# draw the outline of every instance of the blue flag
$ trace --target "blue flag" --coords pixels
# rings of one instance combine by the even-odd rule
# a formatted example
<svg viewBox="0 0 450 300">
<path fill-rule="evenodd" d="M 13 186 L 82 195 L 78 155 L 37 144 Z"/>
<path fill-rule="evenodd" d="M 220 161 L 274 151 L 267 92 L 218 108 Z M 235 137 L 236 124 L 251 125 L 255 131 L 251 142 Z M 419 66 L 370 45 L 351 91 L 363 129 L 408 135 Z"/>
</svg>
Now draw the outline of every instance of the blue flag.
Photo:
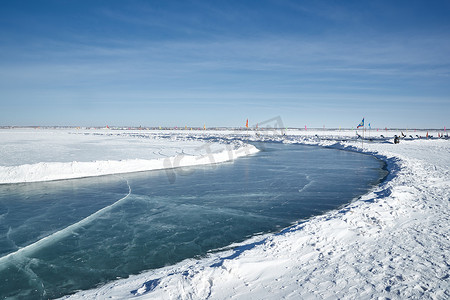
<svg viewBox="0 0 450 300">
<path fill-rule="evenodd" d="M 357 127 L 358 128 L 365 126 L 364 125 L 364 117 Z"/>
</svg>

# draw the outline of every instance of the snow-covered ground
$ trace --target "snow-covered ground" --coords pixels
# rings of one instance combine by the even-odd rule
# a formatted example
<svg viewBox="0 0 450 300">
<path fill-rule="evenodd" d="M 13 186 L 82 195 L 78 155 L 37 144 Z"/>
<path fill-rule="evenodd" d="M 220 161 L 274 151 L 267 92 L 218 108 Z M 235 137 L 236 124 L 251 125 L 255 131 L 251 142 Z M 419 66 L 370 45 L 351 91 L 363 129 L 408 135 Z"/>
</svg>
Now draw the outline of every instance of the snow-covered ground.
<svg viewBox="0 0 450 300">
<path fill-rule="evenodd" d="M 149 299 L 322 299 L 450 299 L 450 242 L 449 238 L 450 218 L 450 141 L 441 139 L 401 141 L 399 145 L 386 141 L 373 143 L 348 140 L 336 142 L 335 138 L 355 136 L 355 131 L 298 131 L 288 130 L 284 137 L 250 133 L 249 140 L 267 139 L 280 140 L 290 143 L 307 143 L 372 154 L 387 161 L 390 174 L 386 181 L 369 193 L 343 208 L 292 226 L 279 233 L 256 237 L 244 243 L 213 253 L 202 259 L 189 259 L 176 265 L 154 270 L 111 283 L 94 290 L 82 291 L 68 298 L 73 299 L 124 299 L 128 298 Z M 204 136 L 228 136 L 236 133 L 218 132 L 197 133 Z M 392 131 L 383 135 L 392 137 L 401 133 Z M 416 135 L 424 137 L 427 131 Z"/>
<path fill-rule="evenodd" d="M 67 129 L 54 130 L 46 129 L 2 129 L 0 133 L 0 184 L 9 183 L 44 181 L 95 176 L 161 169 L 216 163 L 232 160 L 258 151 L 254 146 L 245 145 L 241 142 L 223 143 L 195 140 L 185 135 L 179 136 L 172 133 L 135 131 L 87 130 Z"/>
</svg>

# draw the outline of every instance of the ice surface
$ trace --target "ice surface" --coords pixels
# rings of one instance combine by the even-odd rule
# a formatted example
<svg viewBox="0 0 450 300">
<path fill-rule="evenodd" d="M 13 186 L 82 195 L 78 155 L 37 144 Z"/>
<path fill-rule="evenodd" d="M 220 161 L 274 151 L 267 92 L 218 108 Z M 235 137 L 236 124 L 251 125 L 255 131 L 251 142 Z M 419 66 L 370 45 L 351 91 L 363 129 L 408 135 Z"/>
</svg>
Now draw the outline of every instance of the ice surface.
<svg viewBox="0 0 450 300">
<path fill-rule="evenodd" d="M 131 189 L 127 182 L 129 190 L 127 194 L 123 198 L 119 199 L 113 203 L 99 210 L 78 222 L 66 227 L 63 229 L 55 232 L 41 239 L 36 242 L 21 248 L 14 252 L 4 256 L 0 257 L 0 268 L 2 268 L 5 263 L 13 257 L 15 258 L 23 256 L 27 256 L 27 253 L 30 253 L 56 240 L 63 238 L 63 237 L 73 233 L 76 228 L 79 228 L 88 224 L 93 220 L 97 218 L 109 210 L 115 205 L 119 204 L 129 196 L 131 192 Z"/>
<path fill-rule="evenodd" d="M 167 170 L 53 182 L 0 185 L 0 212 L 7 212 L 0 222 L 0 253 L 7 256 L 0 260 L 0 282 L 8 281 L 8 285 L 0 290 L 0 296 L 18 296 L 28 293 L 35 298 L 51 298 L 72 293 L 81 289 L 88 289 L 119 277 L 125 277 L 201 255 L 206 255 L 208 251 L 223 247 L 262 232 L 277 231 L 296 222 L 338 207 L 367 192 L 382 175 L 379 168 L 383 165 L 378 159 L 356 153 L 316 147 L 273 143 L 265 145 L 265 150 L 256 155 L 225 164 L 171 170 L 176 177 L 171 183 Z M 22 271 L 24 265 L 34 273 L 32 281 L 19 279 L 30 278 L 30 273 Z M 132 193 L 122 201 L 113 202 L 126 196 L 130 189 Z M 10 248 L 7 241 L 15 242 L 16 247 Z M 100 213 L 94 213 L 106 206 Z M 346 173 L 345 178 L 338 175 Z M 8 232 L 9 240 L 4 236 Z M 47 236 L 46 240 L 38 241 Z"/>
<path fill-rule="evenodd" d="M 449 238 L 450 218 L 450 144 L 448 140 L 402 140 L 398 145 L 386 140 L 374 143 L 348 140 L 355 132 L 325 131 L 289 131 L 286 137 L 262 137 L 268 139 L 297 143 L 315 144 L 376 155 L 387 162 L 390 173 L 388 180 L 360 199 L 342 209 L 319 216 L 285 230 L 280 234 L 257 237 L 230 250 L 212 254 L 201 260 L 187 260 L 174 266 L 170 266 L 118 281 L 90 291 L 81 291 L 69 299 L 128 298 L 151 299 L 272 299 L 276 298 L 305 299 L 388 299 L 450 299 L 450 242 Z M 263 138 L 254 136 L 255 140 Z"/>
</svg>

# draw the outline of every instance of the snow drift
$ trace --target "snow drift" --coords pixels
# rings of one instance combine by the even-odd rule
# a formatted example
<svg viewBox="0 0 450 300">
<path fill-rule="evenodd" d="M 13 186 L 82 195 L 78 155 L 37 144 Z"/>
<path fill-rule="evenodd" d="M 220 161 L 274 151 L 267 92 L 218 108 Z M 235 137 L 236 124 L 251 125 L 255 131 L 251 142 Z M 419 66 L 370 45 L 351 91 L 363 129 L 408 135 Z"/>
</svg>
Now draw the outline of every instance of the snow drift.
<svg viewBox="0 0 450 300">
<path fill-rule="evenodd" d="M 258 150 L 254 145 L 243 145 L 235 149 L 230 145 L 226 145 L 226 149 L 219 152 L 212 153 L 208 153 L 201 155 L 186 155 L 182 154 L 171 157 L 160 158 L 145 160 L 146 159 L 109 160 L 103 161 L 81 162 L 76 161 L 72 162 L 41 162 L 33 164 L 27 164 L 16 166 L 0 166 L 0 184 L 45 181 L 68 179 L 107 175 L 125 173 L 155 170 L 219 163 L 233 160 L 240 157 L 256 153 Z"/>
</svg>

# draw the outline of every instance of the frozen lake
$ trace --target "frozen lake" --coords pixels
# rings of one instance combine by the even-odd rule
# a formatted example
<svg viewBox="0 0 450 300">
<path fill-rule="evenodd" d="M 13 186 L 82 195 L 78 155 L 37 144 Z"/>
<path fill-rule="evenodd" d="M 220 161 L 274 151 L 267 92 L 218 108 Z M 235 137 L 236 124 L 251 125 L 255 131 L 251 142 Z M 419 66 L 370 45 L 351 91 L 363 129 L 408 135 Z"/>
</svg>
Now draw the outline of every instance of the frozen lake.
<svg viewBox="0 0 450 300">
<path fill-rule="evenodd" d="M 312 146 L 265 143 L 262 151 L 257 154 L 214 166 L 201 166 L 172 170 L 166 170 L 50 182 L 0 185 L 0 297 L 55 298 L 146 270 L 173 264 L 187 258 L 200 257 L 211 251 L 246 239 L 257 234 L 277 231 L 293 223 L 341 206 L 365 193 L 385 176 L 382 162 L 369 155 Z"/>
</svg>

